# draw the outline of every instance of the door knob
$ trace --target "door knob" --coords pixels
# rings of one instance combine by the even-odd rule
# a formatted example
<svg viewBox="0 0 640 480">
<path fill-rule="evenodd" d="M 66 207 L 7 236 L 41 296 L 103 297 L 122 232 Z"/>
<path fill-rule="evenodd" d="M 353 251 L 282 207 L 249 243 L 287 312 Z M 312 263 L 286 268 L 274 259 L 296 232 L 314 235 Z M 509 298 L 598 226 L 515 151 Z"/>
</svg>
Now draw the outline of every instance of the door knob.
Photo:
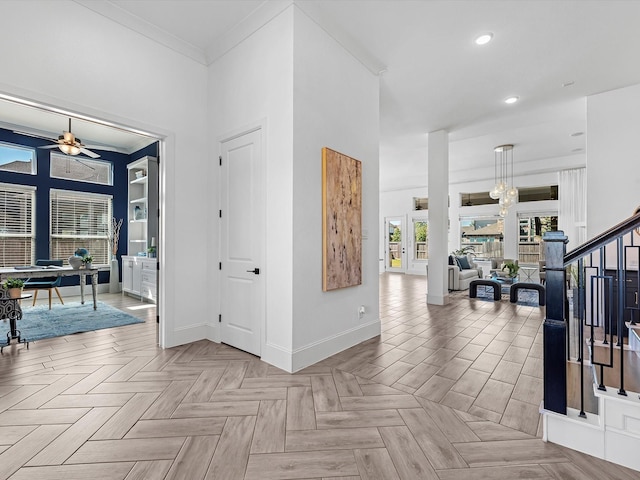
<svg viewBox="0 0 640 480">
<path fill-rule="evenodd" d="M 253 273 L 257 275 L 259 275 L 260 271 L 261 270 L 257 267 L 252 270 L 247 270 L 248 273 Z"/>
</svg>

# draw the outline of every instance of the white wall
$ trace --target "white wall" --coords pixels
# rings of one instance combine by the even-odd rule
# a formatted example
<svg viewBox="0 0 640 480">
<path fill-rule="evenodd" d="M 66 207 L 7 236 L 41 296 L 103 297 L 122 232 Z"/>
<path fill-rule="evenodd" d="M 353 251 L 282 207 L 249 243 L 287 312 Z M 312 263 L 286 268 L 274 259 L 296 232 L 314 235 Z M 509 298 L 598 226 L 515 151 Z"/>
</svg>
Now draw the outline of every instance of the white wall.
<svg viewBox="0 0 640 480">
<path fill-rule="evenodd" d="M 378 302 L 378 238 L 377 233 L 378 210 L 379 154 L 379 80 L 296 7 L 294 19 L 294 73 L 293 232 L 293 342 L 294 353 L 293 370 L 299 369 L 380 333 Z M 322 292 L 322 239 L 321 150 L 325 146 L 362 161 L 362 229 L 368 233 L 362 242 L 362 285 L 326 292 Z M 361 319 L 358 315 L 358 309 L 363 304 L 366 312 Z"/>
<path fill-rule="evenodd" d="M 262 352 L 262 359 L 288 371 L 297 370 L 372 336 L 369 331 L 379 332 L 377 266 L 377 235 L 371 234 L 363 243 L 363 285 L 329 293 L 322 293 L 321 258 L 321 147 L 327 146 L 363 161 L 363 227 L 374 233 L 377 227 L 378 173 L 378 82 L 369 72 L 296 7 L 292 5 L 209 67 L 211 139 L 219 139 L 261 121 L 265 125 L 266 207 L 266 287 L 267 291 L 265 337 Z M 369 309 L 363 320 L 358 320 L 357 308 L 363 304 Z M 347 74 L 327 77 L 326 72 L 339 70 Z M 215 228 L 211 227 L 211 237 L 215 237 Z"/>
<path fill-rule="evenodd" d="M 194 255 L 207 254 L 207 223 L 211 189 L 209 185 L 210 142 L 206 128 L 206 104 L 207 88 L 205 67 L 95 13 L 72 1 L 9 1 L 2 1 L 0 20 L 0 63 L 2 67 L 0 91 L 150 131 L 168 135 L 161 168 L 164 172 L 164 196 L 161 200 L 166 235 L 159 247 L 161 267 L 161 284 L 160 315 L 168 330 L 164 345 L 169 346 L 204 338 L 218 305 L 206 293 L 216 287 L 205 272 L 193 275 Z M 177 302 L 181 307 L 177 316 Z"/>
<path fill-rule="evenodd" d="M 293 7 L 290 7 L 230 51 L 209 67 L 210 113 L 211 128 L 207 134 L 213 144 L 235 132 L 239 132 L 257 123 L 264 123 L 263 142 L 266 149 L 264 159 L 266 182 L 266 262 L 263 269 L 266 288 L 266 308 L 265 343 L 262 349 L 262 359 L 287 370 L 291 368 L 293 302 L 292 298 L 293 242 L 293 15 Z M 218 252 L 217 221 L 212 223 L 210 234 L 212 250 Z M 212 176 L 217 179 L 217 169 Z"/>
<path fill-rule="evenodd" d="M 587 237 L 591 238 L 629 217 L 640 204 L 640 157 L 638 143 L 638 137 L 640 130 L 640 85 L 628 87 L 592 96 L 587 98 Z"/>
</svg>

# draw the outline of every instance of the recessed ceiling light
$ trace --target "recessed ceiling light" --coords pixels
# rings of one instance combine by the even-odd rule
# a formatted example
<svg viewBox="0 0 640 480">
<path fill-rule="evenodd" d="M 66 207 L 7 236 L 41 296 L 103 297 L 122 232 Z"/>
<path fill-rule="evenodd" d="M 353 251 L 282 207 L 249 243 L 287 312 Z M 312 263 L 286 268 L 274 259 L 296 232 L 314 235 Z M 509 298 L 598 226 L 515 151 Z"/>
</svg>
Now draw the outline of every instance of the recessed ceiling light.
<svg viewBox="0 0 640 480">
<path fill-rule="evenodd" d="M 492 40 L 493 34 L 491 33 L 486 33 L 479 36 L 475 39 L 475 43 L 478 45 L 484 45 L 488 43 Z"/>
<path fill-rule="evenodd" d="M 517 96 L 513 96 L 506 98 L 504 101 L 505 103 L 510 104 L 516 103 L 519 99 L 519 97 Z"/>
<path fill-rule="evenodd" d="M 575 132 L 570 135 L 573 137 L 578 137 L 584 135 L 584 132 Z"/>
</svg>

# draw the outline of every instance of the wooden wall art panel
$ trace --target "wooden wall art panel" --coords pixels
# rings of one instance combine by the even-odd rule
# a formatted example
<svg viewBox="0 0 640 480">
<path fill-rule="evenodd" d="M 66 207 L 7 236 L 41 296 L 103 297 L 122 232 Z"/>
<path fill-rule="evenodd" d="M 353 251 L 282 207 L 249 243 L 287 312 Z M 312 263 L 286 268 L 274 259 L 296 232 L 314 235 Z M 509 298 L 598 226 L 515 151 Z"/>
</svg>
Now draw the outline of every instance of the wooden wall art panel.
<svg viewBox="0 0 640 480">
<path fill-rule="evenodd" d="M 362 162 L 325 147 L 322 151 L 322 187 L 323 215 L 323 291 L 327 291 L 362 284 Z"/>
</svg>

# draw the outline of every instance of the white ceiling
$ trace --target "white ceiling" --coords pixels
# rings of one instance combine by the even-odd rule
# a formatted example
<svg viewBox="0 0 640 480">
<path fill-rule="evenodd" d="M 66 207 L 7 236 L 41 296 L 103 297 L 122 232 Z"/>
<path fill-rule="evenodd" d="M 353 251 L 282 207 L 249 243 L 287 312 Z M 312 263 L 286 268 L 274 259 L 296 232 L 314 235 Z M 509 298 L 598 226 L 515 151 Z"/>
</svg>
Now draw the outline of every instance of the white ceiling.
<svg viewBox="0 0 640 480">
<path fill-rule="evenodd" d="M 584 158 L 587 135 L 571 136 L 577 132 L 586 132 L 586 96 L 640 83 L 640 62 L 636 61 L 640 46 L 640 1 L 624 0 L 506 1 L 465 0 L 455 1 L 417 0 L 298 0 L 294 3 L 358 58 L 371 72 L 380 73 L 381 137 L 381 190 L 426 184 L 426 132 L 445 129 L 450 132 L 450 168 L 453 173 L 481 168 L 492 173 L 494 145 L 513 142 L 516 169 L 534 168 L 546 159 Z M 79 3 L 202 63 L 214 62 L 236 40 L 292 3 L 288 0 L 75 0 Z M 483 32 L 493 32 L 493 42 L 481 47 L 474 44 L 474 37 Z M 73 131 L 87 143 L 116 141 L 83 134 Z M 502 103 L 510 94 L 521 98 L 514 106 Z M 64 123 L 47 129 L 58 134 L 67 127 Z M 43 123 L 35 127 L 47 131 Z"/>
</svg>

